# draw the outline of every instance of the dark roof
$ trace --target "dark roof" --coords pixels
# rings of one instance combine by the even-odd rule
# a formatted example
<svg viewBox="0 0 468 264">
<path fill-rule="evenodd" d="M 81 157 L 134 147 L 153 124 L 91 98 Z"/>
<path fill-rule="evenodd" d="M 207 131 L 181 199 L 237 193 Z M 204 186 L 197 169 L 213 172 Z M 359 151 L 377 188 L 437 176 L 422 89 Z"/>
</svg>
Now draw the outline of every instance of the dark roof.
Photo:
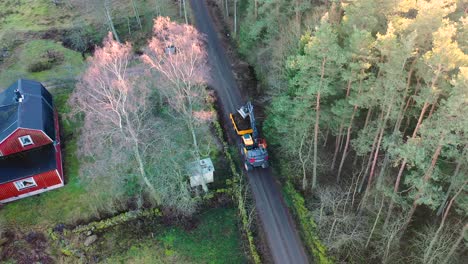
<svg viewBox="0 0 468 264">
<path fill-rule="evenodd" d="M 51 95 L 40 82 L 30 80 L 20 79 L 2 92 L 0 94 L 0 142 L 1 142 L 19 127 L 29 129 L 35 129 L 44 131 L 52 140 L 55 140 L 54 115 L 54 109 Z M 21 102 L 17 100 L 18 96 L 16 92 L 17 89 L 24 98 Z"/>
<path fill-rule="evenodd" d="M 33 176 L 38 174 L 57 169 L 55 148 L 53 144 L 49 144 L 44 146 L 27 151 L 3 157 L 0 158 L 0 184 L 13 181 L 19 179 Z"/>
</svg>

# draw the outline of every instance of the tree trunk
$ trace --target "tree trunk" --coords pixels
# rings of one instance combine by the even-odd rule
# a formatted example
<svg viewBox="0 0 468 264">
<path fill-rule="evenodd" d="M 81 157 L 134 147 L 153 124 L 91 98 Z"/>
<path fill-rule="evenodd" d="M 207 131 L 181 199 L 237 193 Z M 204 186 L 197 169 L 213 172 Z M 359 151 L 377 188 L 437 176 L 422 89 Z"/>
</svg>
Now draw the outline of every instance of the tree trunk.
<svg viewBox="0 0 468 264">
<path fill-rule="evenodd" d="M 426 111 L 428 106 L 429 106 L 429 102 L 426 100 L 424 104 L 416 126 L 413 132 L 412 138 L 415 138 L 416 135 L 418 130 L 419 130 L 421 124 Z M 433 89 L 435 88 L 435 84 L 437 81 L 441 72 L 441 67 L 440 64 L 438 70 L 436 73 L 433 79 L 432 78 L 431 89 Z M 437 102 L 437 98 L 436 97 L 435 102 Z"/>
<path fill-rule="evenodd" d="M 188 103 L 187 107 L 188 109 L 186 113 L 187 117 L 187 125 L 191 134 L 192 138 L 192 141 L 194 149 L 196 161 L 198 162 L 198 173 L 203 176 L 202 172 L 202 168 L 200 163 L 201 157 L 201 155 L 199 147 L 195 129 L 193 117 L 193 108 L 192 101 L 190 96 L 187 96 L 187 103 Z M 204 181 L 204 177 L 202 177 L 202 186 L 205 191 L 207 191 L 206 183 Z"/>
<path fill-rule="evenodd" d="M 141 156 L 139 145 L 138 135 L 137 133 L 131 125 L 130 118 L 125 110 L 122 114 L 126 124 L 127 124 L 126 131 L 128 131 L 128 134 L 133 142 L 133 151 L 137 162 L 140 175 L 142 179 L 145 184 L 149 189 L 151 193 L 151 194 L 158 204 L 160 204 L 161 200 L 156 190 L 147 177 L 143 159 Z M 122 132 L 126 134 L 123 129 L 123 128 L 122 124 L 120 127 Z"/>
<path fill-rule="evenodd" d="M 275 13 L 275 15 L 274 15 L 277 19 L 278 24 L 279 26 L 281 22 L 280 19 L 281 16 L 280 11 L 280 0 L 276 0 Z"/>
<path fill-rule="evenodd" d="M 342 134 L 344 126 L 344 123 L 345 121 L 343 117 L 340 122 L 340 126 L 338 136 L 337 147 L 336 145 L 335 151 L 332 162 L 331 169 L 333 171 L 335 167 L 335 163 L 337 158 L 338 153 L 342 150 L 343 144 L 343 136 Z M 347 84 L 346 95 L 345 99 L 346 98 L 348 98 L 351 90 L 351 86 L 352 82 L 350 79 Z M 345 154 L 345 151 L 344 150 L 342 156 L 346 155 Z M 336 177 L 339 178 L 339 177 L 340 176 Z"/>
<path fill-rule="evenodd" d="M 301 13 L 300 8 L 301 4 L 301 0 L 295 0 L 295 18 L 298 31 L 299 32 L 301 32 Z"/>
<path fill-rule="evenodd" d="M 380 148 L 384 132 L 385 132 L 385 127 L 391 111 L 393 106 L 393 98 L 392 98 L 385 117 L 380 127 L 380 131 L 379 138 L 377 144 L 376 151 L 375 151 L 372 165 L 367 186 L 366 191 L 365 197 L 369 190 L 371 185 L 374 174 L 377 161 Z"/>
<path fill-rule="evenodd" d="M 451 183 L 447 191 L 446 195 L 437 212 L 437 216 L 441 215 L 445 209 L 445 208 L 447 204 L 447 199 L 448 199 L 451 192 L 454 187 L 454 183 L 456 179 L 458 176 L 461 166 L 462 161 L 460 159 L 457 163 L 455 170 L 451 178 L 452 178 Z"/>
<path fill-rule="evenodd" d="M 382 209 L 384 205 L 384 195 L 382 195 L 382 199 L 380 207 L 377 215 L 372 228 L 370 233 L 366 242 L 365 248 L 367 248 L 374 232 L 379 218 L 382 211 Z"/>
<path fill-rule="evenodd" d="M 351 190 L 352 191 L 356 176 L 355 178 L 354 175 L 353 175 L 351 183 L 346 194 L 346 197 L 345 202 L 343 208 L 343 215 L 345 215 L 349 198 L 351 194 Z"/>
<path fill-rule="evenodd" d="M 387 152 L 385 154 L 384 161 L 383 159 L 382 165 L 380 168 L 380 172 L 377 177 L 376 180 L 377 181 L 376 185 L 378 189 L 381 187 L 384 179 L 388 164 L 389 164 L 390 159 L 390 155 L 387 150 Z"/>
<path fill-rule="evenodd" d="M 348 149 L 350 140 L 352 125 L 355 114 L 357 111 L 357 105 L 355 105 L 353 111 L 349 125 L 348 129 L 347 130 L 347 134 L 345 146 L 339 168 L 337 175 L 337 182 L 341 181 L 340 180 L 340 177 L 343 166 L 348 153 Z"/>
<path fill-rule="evenodd" d="M 457 240 L 452 247 L 450 251 L 447 255 L 443 262 L 443 264 L 447 264 L 452 256 L 455 252 L 460 244 L 464 238 L 465 237 L 465 233 L 468 229 L 468 224 L 465 224 L 461 231 L 460 235 Z"/>
<path fill-rule="evenodd" d="M 433 170 L 435 166 L 442 149 L 443 145 L 444 135 L 442 135 L 437 148 L 434 154 L 433 155 L 430 167 L 429 167 L 424 176 L 423 181 L 423 185 L 416 195 L 411 209 L 409 213 L 406 221 L 402 229 L 402 232 L 404 232 L 408 226 L 409 222 L 410 223 L 416 209 L 418 205 L 417 203 L 419 199 L 424 193 L 425 184 L 430 180 L 432 176 Z"/>
<path fill-rule="evenodd" d="M 432 263 L 432 257 L 430 260 L 429 258 L 432 252 L 432 249 L 435 244 L 437 240 L 439 235 L 443 228 L 447 217 L 453 203 L 457 197 L 463 190 L 468 181 L 465 181 L 464 183 L 455 194 L 450 201 L 444 214 L 442 218 L 442 220 L 432 240 L 431 241 L 429 246 L 424 255 L 424 263 Z"/>
<path fill-rule="evenodd" d="M 179 17 L 182 17 L 183 16 L 182 3 L 183 0 L 178 0 L 179 8 Z"/>
<path fill-rule="evenodd" d="M 334 229 L 336 224 L 337 220 L 336 216 L 334 216 L 334 220 L 332 224 L 332 226 L 330 230 L 328 238 L 328 242 L 330 242 L 333 232 Z"/>
<path fill-rule="evenodd" d="M 367 113 L 363 129 L 366 129 L 369 123 L 370 118 L 372 115 L 372 108 L 369 108 Z"/>
<path fill-rule="evenodd" d="M 407 81 L 403 97 L 398 114 L 397 120 L 396 120 L 393 132 L 394 137 L 400 129 L 401 125 L 401 123 L 405 115 L 407 108 L 409 104 L 410 98 L 407 101 L 406 98 L 408 97 L 409 89 L 410 87 L 412 74 L 414 70 L 414 67 L 417 61 L 416 57 L 411 64 L 407 77 Z M 386 152 L 383 164 L 381 168 L 381 171 L 379 175 L 379 180 L 378 184 L 379 186 L 383 179 L 383 177 L 390 159 L 389 154 L 390 153 Z"/>
<path fill-rule="evenodd" d="M 161 15 L 161 12 L 159 0 L 155 0 L 155 7 L 156 15 L 159 16 Z"/>
<path fill-rule="evenodd" d="M 400 107 L 399 113 L 396 124 L 395 125 L 394 131 L 399 131 L 399 130 L 401 126 L 401 122 L 403 119 L 410 101 L 411 97 L 406 100 L 406 99 L 408 95 L 409 89 L 411 84 L 411 80 L 414 69 L 414 67 L 417 61 L 417 57 L 416 57 L 411 64 L 407 77 L 407 81 L 405 90 L 401 106 Z M 406 101 L 406 105 L 405 102 L 405 100 Z"/>
<path fill-rule="evenodd" d="M 235 38 L 237 35 L 237 1 L 239 0 L 234 0 L 234 23 L 233 27 L 234 25 L 234 29 L 233 32 Z"/>
<path fill-rule="evenodd" d="M 318 151 L 317 147 L 318 143 L 319 123 L 320 115 L 320 92 L 318 92 L 316 99 L 316 116 L 314 128 L 314 154 L 313 163 L 314 161 L 313 168 L 313 173 L 312 186 L 313 190 L 316 186 L 317 174 L 317 159 Z"/>
<path fill-rule="evenodd" d="M 336 139 L 335 148 L 334 154 L 331 166 L 330 170 L 331 168 L 332 172 L 334 169 L 337 157 L 341 143 L 342 139 L 342 131 L 343 127 L 341 125 Z"/>
<path fill-rule="evenodd" d="M 121 42 L 116 30 L 114 26 L 114 24 L 110 13 L 109 4 L 109 0 L 106 0 L 104 3 L 105 10 L 105 14 L 107 18 L 108 22 L 113 34 L 115 39 L 117 42 Z"/>
<path fill-rule="evenodd" d="M 343 130 L 342 129 L 340 136 L 339 152 L 342 152 L 343 146 L 345 141 L 344 140 L 344 135 L 342 134 Z M 343 128 L 344 130 L 344 127 Z"/>
<path fill-rule="evenodd" d="M 254 16 L 255 20 L 257 20 L 258 14 L 258 0 L 254 0 Z"/>
<path fill-rule="evenodd" d="M 346 98 L 348 98 L 350 94 L 352 81 L 350 80 L 348 80 L 346 94 Z"/>
<path fill-rule="evenodd" d="M 433 114 L 436 107 L 437 101 L 433 103 L 428 115 L 427 119 L 431 118 Z"/>
<path fill-rule="evenodd" d="M 149 180 L 146 175 L 145 169 L 144 167 L 144 163 L 140 154 L 138 143 L 138 141 L 136 141 L 134 147 L 134 152 L 136 160 L 137 161 L 140 173 L 140 175 L 142 178 L 145 184 L 149 189 L 153 197 L 157 202 L 159 205 L 161 202 L 159 195 L 158 196 L 157 192 L 154 187 Z"/>
<path fill-rule="evenodd" d="M 189 23 L 188 18 L 186 4 L 186 0 L 183 0 L 183 8 L 184 14 L 185 24 L 188 24 Z"/>
<path fill-rule="evenodd" d="M 225 0 L 225 11 L 226 17 L 229 17 L 229 9 L 228 0 Z"/>
<path fill-rule="evenodd" d="M 131 35 L 131 31 L 130 20 L 128 16 L 126 17 L 127 19 L 127 23 L 128 31 L 129 35 Z"/>
<path fill-rule="evenodd" d="M 360 184 L 359 191 L 360 192 L 362 191 L 363 185 L 367 177 L 367 174 L 370 168 L 372 161 L 372 157 L 374 152 L 376 148 L 377 143 L 380 131 L 378 130 L 374 138 L 372 147 L 369 156 L 366 168 L 364 172 L 363 177 Z M 379 119 L 382 119 L 383 117 L 383 112 L 381 112 Z"/>
<path fill-rule="evenodd" d="M 326 147 L 328 141 L 330 129 L 327 129 L 325 135 L 325 137 L 323 147 Z"/>
<path fill-rule="evenodd" d="M 131 0 L 132 5 L 135 17 L 140 28 L 141 31 L 143 29 L 138 10 L 134 0 Z"/>
<path fill-rule="evenodd" d="M 397 195 L 399 187 L 399 186 L 403 172 L 407 163 L 407 158 L 404 158 L 399 170 L 396 181 L 394 186 L 393 195 Z M 426 111 L 429 104 L 425 102 L 421 111 L 420 115 L 418 119 L 418 122 L 413 132 L 411 139 L 415 138 L 417 134 L 421 124 Z M 394 199 L 391 199 L 386 218 L 384 225 L 385 226 L 387 225 L 394 206 Z"/>
<path fill-rule="evenodd" d="M 319 124 L 320 116 L 320 93 L 324 77 L 325 71 L 325 67 L 327 60 L 325 57 L 322 61 L 321 70 L 321 77 L 318 92 L 316 98 L 316 116 L 314 130 L 314 154 L 313 163 L 314 161 L 313 168 L 313 169 L 312 189 L 315 189 L 316 185 L 317 177 L 317 163 L 318 147 L 317 149 L 318 143 Z"/>
<path fill-rule="evenodd" d="M 200 160 L 200 156 L 201 157 L 199 148 L 197 138 L 195 131 L 194 123 L 193 118 L 193 110 L 192 101 L 190 96 L 187 96 L 188 110 L 186 114 L 188 119 L 188 126 L 191 134 L 195 152 L 195 157 L 196 155 L 197 160 Z"/>
<path fill-rule="evenodd" d="M 304 159 L 302 152 L 303 152 L 303 148 L 305 144 L 305 142 L 307 131 L 305 131 L 303 137 L 302 137 L 300 146 L 299 151 L 299 159 L 302 165 L 303 178 L 302 179 L 302 189 L 305 190 L 307 186 L 306 167 L 308 156 L 307 159 Z M 309 155 L 310 152 L 307 154 Z M 310 150 L 310 148 L 308 149 Z"/>
</svg>

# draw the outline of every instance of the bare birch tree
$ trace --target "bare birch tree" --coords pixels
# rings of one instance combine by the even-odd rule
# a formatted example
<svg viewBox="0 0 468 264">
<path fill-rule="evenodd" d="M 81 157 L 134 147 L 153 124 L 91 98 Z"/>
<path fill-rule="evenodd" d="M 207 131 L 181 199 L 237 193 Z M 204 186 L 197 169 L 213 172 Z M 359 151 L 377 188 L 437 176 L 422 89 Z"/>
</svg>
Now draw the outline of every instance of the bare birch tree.
<svg viewBox="0 0 468 264">
<path fill-rule="evenodd" d="M 162 76 L 166 84 L 160 87 L 161 91 L 166 97 L 168 102 L 173 109 L 182 115 L 192 137 L 193 147 L 196 159 L 200 159 L 200 149 L 196 132 L 197 119 L 194 115 L 196 108 L 200 107 L 206 95 L 205 86 L 208 77 L 209 69 L 207 63 L 207 55 L 202 42 L 202 36 L 193 26 L 185 24 L 179 24 L 170 20 L 170 18 L 160 17 L 154 20 L 154 34 L 142 59 L 150 68 L 155 70 L 155 74 Z"/>
<path fill-rule="evenodd" d="M 131 44 L 121 44 L 114 40 L 110 32 L 102 48 L 97 48 L 93 57 L 88 60 L 88 68 L 72 94 L 71 101 L 76 111 L 84 112 L 84 131 L 80 140 L 81 151 L 86 155 L 96 157 L 96 150 L 100 148 L 107 149 L 113 154 L 101 164 L 104 170 L 109 169 L 109 165 L 115 165 L 122 161 L 127 161 L 132 159 L 136 162 L 137 172 L 146 187 L 156 201 L 160 201 L 159 195 L 150 181 L 145 168 L 143 151 L 148 135 L 154 135 L 151 131 L 148 120 L 149 112 L 148 96 L 150 91 L 147 86 L 141 84 L 135 85 L 134 81 L 127 72 L 128 65 L 132 57 Z M 131 157 L 127 157 L 126 153 L 132 153 Z M 106 165 L 110 160 L 114 161 Z"/>
</svg>

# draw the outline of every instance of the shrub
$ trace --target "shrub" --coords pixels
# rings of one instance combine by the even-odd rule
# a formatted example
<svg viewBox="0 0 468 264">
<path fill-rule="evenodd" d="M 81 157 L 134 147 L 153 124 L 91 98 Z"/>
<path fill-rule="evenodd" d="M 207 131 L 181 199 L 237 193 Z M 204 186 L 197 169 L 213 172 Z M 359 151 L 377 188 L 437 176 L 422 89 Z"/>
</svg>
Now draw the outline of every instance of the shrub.
<svg viewBox="0 0 468 264">
<path fill-rule="evenodd" d="M 28 71 L 31 72 L 39 72 L 51 69 L 53 65 L 49 61 L 42 59 L 39 60 L 34 62 L 32 62 L 28 67 Z"/>
<path fill-rule="evenodd" d="M 62 52 L 51 50 L 47 50 L 41 55 L 35 59 L 33 58 L 31 63 L 28 66 L 28 71 L 31 72 L 39 72 L 51 69 L 53 66 L 61 64 L 64 60 L 64 55 Z"/>
</svg>

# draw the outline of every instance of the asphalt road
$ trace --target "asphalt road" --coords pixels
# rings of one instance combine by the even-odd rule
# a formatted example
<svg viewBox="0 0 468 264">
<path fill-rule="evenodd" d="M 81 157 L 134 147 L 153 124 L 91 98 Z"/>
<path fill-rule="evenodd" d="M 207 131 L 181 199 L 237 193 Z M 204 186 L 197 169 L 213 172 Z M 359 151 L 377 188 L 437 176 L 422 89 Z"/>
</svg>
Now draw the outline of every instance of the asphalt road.
<svg viewBox="0 0 468 264">
<path fill-rule="evenodd" d="M 308 259 L 301 241 L 295 227 L 295 224 L 285 204 L 279 187 L 272 175 L 271 169 L 263 169 L 259 168 L 254 170 L 247 175 L 255 201 L 257 210 L 263 227 L 273 261 L 278 264 L 291 263 L 309 263 Z M 194 14 L 198 30 L 205 34 L 208 53 L 208 57 L 211 68 L 211 84 L 216 90 L 223 109 L 225 122 L 230 122 L 228 114 L 234 111 L 245 103 L 233 75 L 232 68 L 227 58 L 226 53 L 219 39 L 212 19 L 208 11 L 206 0 L 191 0 L 191 4 Z"/>
</svg>

